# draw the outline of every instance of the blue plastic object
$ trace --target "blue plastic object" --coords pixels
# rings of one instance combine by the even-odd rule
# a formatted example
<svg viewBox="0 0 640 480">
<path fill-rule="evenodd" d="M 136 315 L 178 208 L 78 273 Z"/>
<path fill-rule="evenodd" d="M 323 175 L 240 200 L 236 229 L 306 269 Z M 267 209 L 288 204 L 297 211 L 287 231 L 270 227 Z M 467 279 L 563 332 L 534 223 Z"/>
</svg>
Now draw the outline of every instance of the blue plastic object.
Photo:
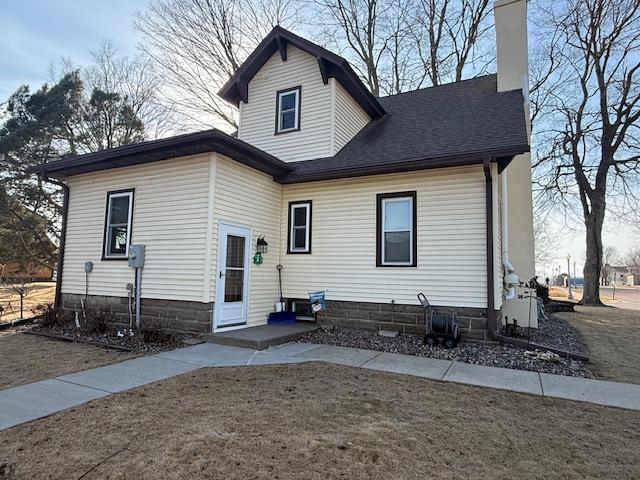
<svg viewBox="0 0 640 480">
<path fill-rule="evenodd" d="M 273 312 L 269 314 L 268 324 L 292 324 L 296 323 L 296 317 L 294 312 Z"/>
</svg>

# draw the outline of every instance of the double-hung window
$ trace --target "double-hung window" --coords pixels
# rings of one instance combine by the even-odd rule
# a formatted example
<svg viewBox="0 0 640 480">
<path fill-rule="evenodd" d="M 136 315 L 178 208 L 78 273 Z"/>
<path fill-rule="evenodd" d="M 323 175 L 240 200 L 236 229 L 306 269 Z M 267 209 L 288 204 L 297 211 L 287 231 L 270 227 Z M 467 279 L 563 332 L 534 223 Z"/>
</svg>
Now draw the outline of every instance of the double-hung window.
<svg viewBox="0 0 640 480">
<path fill-rule="evenodd" d="M 311 253 L 311 225 L 312 201 L 289 202 L 289 217 L 288 240 L 288 253 Z"/>
<path fill-rule="evenodd" d="M 377 195 L 377 266 L 416 266 L 416 192 L 400 192 L 396 193 L 382 194 Z"/>
<path fill-rule="evenodd" d="M 107 203 L 105 223 L 105 234 L 103 246 L 103 259 L 127 259 L 131 235 L 134 189 L 107 193 Z"/>
<path fill-rule="evenodd" d="M 277 92 L 276 119 L 276 134 L 299 130 L 300 128 L 300 107 L 301 87 L 295 87 L 295 88 L 284 90 Z"/>
</svg>

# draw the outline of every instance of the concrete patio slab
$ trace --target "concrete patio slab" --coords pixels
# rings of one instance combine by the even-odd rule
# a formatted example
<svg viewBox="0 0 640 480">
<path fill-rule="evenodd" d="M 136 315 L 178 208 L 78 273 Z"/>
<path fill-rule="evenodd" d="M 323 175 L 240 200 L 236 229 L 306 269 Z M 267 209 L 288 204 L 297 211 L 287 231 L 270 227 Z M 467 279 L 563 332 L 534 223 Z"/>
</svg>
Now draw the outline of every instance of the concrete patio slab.
<svg viewBox="0 0 640 480">
<path fill-rule="evenodd" d="M 287 325 L 273 324 L 256 326 L 234 330 L 214 333 L 203 336 L 208 342 L 257 350 L 263 350 L 271 346 L 277 345 L 293 341 L 310 331 L 316 330 L 319 327 L 314 323 L 301 322 Z"/>
<path fill-rule="evenodd" d="M 381 371 L 411 375 L 426 378 L 441 380 L 451 365 L 452 361 L 390 353 L 382 353 L 361 366 L 364 368 Z"/>
<path fill-rule="evenodd" d="M 55 379 L 46 380 L 7 389 L 0 391 L 0 430 L 49 415 L 87 402 L 108 395 L 108 392 L 98 390 L 68 383 Z"/>
<path fill-rule="evenodd" d="M 324 361 L 337 364 L 349 366 L 355 366 L 359 367 L 381 353 L 377 351 L 325 345 L 321 345 L 305 351 L 295 356 L 315 360 Z"/>
<path fill-rule="evenodd" d="M 588 402 L 601 405 L 640 410 L 640 385 L 613 382 L 541 373 L 540 377 L 545 396 Z"/>
<path fill-rule="evenodd" d="M 157 381 L 201 368 L 201 365 L 168 359 L 153 355 L 155 356 L 142 357 L 94 369 L 58 377 L 61 380 L 88 387 L 102 390 L 112 393 L 119 392 Z"/>
<path fill-rule="evenodd" d="M 297 355 L 320 345 L 317 344 L 309 343 L 292 342 L 281 345 L 271 347 L 266 351 L 271 352 L 276 352 L 283 355 Z"/>
<path fill-rule="evenodd" d="M 154 356 L 167 359 L 196 364 L 202 366 L 212 366 L 227 361 L 232 360 L 237 364 L 245 364 L 254 355 L 255 351 L 247 349 L 210 343 L 204 343 L 196 345 L 160 353 Z"/>
<path fill-rule="evenodd" d="M 444 376 L 442 380 L 473 385 L 533 394 L 542 395 L 542 390 L 539 377 L 537 372 L 509 369 L 476 365 L 459 362 L 454 362 L 448 371 Z"/>
</svg>

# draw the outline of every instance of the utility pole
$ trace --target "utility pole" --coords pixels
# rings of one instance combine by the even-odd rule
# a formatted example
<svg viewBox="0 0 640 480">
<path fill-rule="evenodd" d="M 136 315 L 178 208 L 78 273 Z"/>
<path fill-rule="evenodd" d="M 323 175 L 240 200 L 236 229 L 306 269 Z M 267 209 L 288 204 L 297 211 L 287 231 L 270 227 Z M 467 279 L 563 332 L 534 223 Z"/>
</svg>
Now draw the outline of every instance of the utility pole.
<svg viewBox="0 0 640 480">
<path fill-rule="evenodd" d="M 573 297 L 571 286 L 571 274 L 570 265 L 571 257 L 569 253 L 567 256 L 567 279 L 568 293 L 567 298 L 572 301 Z"/>
</svg>

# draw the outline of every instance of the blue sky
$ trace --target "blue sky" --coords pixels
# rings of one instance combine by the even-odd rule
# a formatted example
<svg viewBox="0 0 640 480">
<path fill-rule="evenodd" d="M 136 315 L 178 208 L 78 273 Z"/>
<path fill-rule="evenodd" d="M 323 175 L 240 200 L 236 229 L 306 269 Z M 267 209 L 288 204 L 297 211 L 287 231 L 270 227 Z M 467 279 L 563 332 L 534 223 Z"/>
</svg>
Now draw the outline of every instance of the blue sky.
<svg viewBox="0 0 640 480">
<path fill-rule="evenodd" d="M 147 0 L 10 0 L 2 3 L 0 15 L 0 30 L 2 34 L 0 45 L 0 103 L 21 85 L 27 83 L 35 89 L 48 80 L 47 75 L 49 66 L 63 57 L 70 57 L 77 65 L 88 61 L 91 50 L 97 48 L 101 40 L 108 38 L 112 40 L 117 47 L 120 54 L 127 55 L 135 53 L 137 40 L 132 24 L 134 11 L 144 9 Z"/>
</svg>

